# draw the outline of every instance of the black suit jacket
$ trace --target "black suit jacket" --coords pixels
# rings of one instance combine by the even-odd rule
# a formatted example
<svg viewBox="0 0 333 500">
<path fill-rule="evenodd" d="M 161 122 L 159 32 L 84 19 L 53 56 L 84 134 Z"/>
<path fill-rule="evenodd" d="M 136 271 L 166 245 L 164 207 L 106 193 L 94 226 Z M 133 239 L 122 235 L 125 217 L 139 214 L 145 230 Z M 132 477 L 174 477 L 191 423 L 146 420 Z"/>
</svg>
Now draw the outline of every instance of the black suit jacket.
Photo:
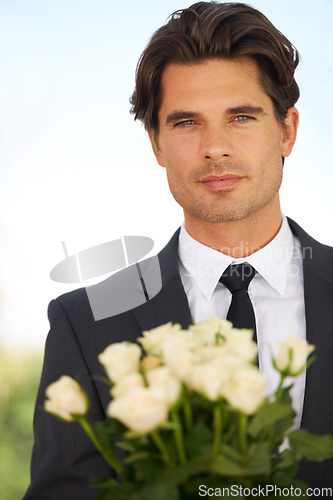
<svg viewBox="0 0 333 500">
<path fill-rule="evenodd" d="M 46 387 L 63 375 L 77 377 L 91 399 L 90 420 L 94 422 L 105 419 L 105 412 L 110 399 L 108 388 L 103 383 L 92 380 L 92 376 L 105 374 L 96 357 L 111 343 L 126 340 L 134 342 L 141 332 L 170 321 L 181 323 L 185 329 L 190 325 L 191 319 L 187 298 L 182 285 L 178 267 L 178 230 L 165 248 L 158 254 L 162 276 L 162 289 L 154 298 L 130 311 L 98 321 L 94 320 L 85 289 L 80 289 L 62 296 L 50 303 L 49 314 L 51 329 L 46 342 L 44 366 L 36 406 L 44 404 Z M 322 245 L 311 238 L 294 222 L 289 220 L 290 227 L 300 240 L 303 249 L 304 267 L 304 285 L 307 337 L 308 341 L 316 345 L 317 360 L 307 372 L 302 426 L 318 434 L 333 432 L 333 248 Z M 92 478 L 106 476 L 112 474 L 77 423 L 64 423 L 37 409 L 34 418 L 35 441 L 31 465 L 32 479 L 24 500 L 90 500 L 96 498 L 98 491 L 87 488 L 87 481 Z M 333 460 L 321 464 L 303 463 L 299 476 L 313 487 L 333 487 Z M 120 283 L 126 282 L 127 268 L 97 286 L 103 292 L 112 297 Z"/>
</svg>

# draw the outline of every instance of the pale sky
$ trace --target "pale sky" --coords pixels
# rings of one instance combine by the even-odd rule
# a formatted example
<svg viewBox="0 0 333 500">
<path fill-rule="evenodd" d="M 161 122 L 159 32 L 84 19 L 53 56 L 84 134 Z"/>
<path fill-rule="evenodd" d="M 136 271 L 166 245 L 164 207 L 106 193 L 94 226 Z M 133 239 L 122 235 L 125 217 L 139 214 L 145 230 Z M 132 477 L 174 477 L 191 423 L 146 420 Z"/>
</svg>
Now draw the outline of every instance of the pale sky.
<svg viewBox="0 0 333 500">
<path fill-rule="evenodd" d="M 35 347 L 43 346 L 48 329 L 46 310 L 49 301 L 76 286 L 53 283 L 49 277 L 50 270 L 65 256 L 61 242 L 65 241 L 69 254 L 126 235 L 147 235 L 155 240 L 154 253 L 164 246 L 183 219 L 181 210 L 169 193 L 164 170 L 157 165 L 142 127 L 129 113 L 129 97 L 133 90 L 136 63 L 151 35 L 173 11 L 188 6 L 193 2 L 136 0 L 119 1 L 107 0 L 0 0 L 0 241 L 0 338 L 8 344 Z M 321 242 L 333 245 L 333 226 L 330 219 L 333 211 L 333 164 L 331 155 L 333 136 L 333 73 L 332 42 L 333 0 L 273 0 L 256 0 L 250 4 L 263 12 L 297 47 L 303 57 L 295 77 L 302 91 L 298 106 L 301 118 L 298 138 L 292 156 L 286 161 L 283 186 L 281 194 L 283 212 L 297 221 L 307 231 Z"/>
</svg>

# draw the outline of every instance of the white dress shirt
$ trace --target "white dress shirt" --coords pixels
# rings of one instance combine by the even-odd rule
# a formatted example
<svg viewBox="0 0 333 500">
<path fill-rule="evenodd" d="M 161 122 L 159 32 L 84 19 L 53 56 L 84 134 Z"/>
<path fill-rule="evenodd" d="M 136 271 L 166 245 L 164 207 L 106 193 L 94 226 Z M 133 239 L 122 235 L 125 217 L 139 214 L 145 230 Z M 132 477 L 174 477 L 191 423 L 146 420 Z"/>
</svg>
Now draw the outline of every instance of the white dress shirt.
<svg viewBox="0 0 333 500">
<path fill-rule="evenodd" d="M 246 258 L 235 259 L 200 243 L 190 236 L 183 225 L 180 230 L 179 243 L 180 275 L 188 300 L 191 314 L 195 322 L 201 321 L 213 316 L 226 318 L 231 301 L 231 294 L 227 288 L 218 281 L 229 265 L 247 262 L 255 268 L 257 273 L 250 283 L 248 292 L 254 308 L 257 328 L 259 366 L 267 381 L 267 395 L 276 390 L 279 376 L 272 365 L 271 357 L 279 352 L 279 342 L 289 336 L 305 339 L 306 333 L 302 257 L 300 242 L 291 232 L 286 217 L 283 216 L 280 230 L 271 242 Z M 303 405 L 305 382 L 305 373 L 297 378 L 292 391 L 293 405 L 296 412 L 295 426 L 299 427 Z"/>
</svg>

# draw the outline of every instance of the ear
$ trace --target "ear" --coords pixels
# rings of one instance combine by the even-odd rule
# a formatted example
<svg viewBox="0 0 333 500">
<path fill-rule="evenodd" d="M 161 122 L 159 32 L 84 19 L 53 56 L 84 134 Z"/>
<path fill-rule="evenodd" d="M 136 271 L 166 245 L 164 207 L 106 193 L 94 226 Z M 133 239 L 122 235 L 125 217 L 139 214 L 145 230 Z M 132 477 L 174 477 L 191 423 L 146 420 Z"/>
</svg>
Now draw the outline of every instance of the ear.
<svg viewBox="0 0 333 500">
<path fill-rule="evenodd" d="M 285 119 L 285 128 L 282 129 L 281 150 L 281 155 L 284 157 L 288 157 L 292 151 L 294 144 L 296 140 L 298 126 L 299 120 L 299 115 L 297 109 L 294 107 L 289 107 L 287 115 Z"/>
<path fill-rule="evenodd" d="M 158 138 L 158 134 L 157 134 L 151 130 L 148 130 L 148 133 L 152 148 L 157 161 L 160 166 L 165 167 L 165 165 L 163 155 L 159 145 Z"/>
</svg>

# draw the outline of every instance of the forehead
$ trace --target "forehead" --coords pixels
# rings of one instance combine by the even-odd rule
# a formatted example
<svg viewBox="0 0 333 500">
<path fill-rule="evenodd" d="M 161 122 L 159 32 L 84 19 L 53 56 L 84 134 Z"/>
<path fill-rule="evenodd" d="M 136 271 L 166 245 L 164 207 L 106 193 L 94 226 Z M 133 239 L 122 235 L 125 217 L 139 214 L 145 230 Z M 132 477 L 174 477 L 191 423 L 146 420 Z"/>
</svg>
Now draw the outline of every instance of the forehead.
<svg viewBox="0 0 333 500">
<path fill-rule="evenodd" d="M 177 108 L 181 107 L 185 109 L 189 106 L 203 106 L 210 103 L 228 107 L 235 106 L 246 102 L 258 106 L 273 107 L 271 100 L 264 90 L 260 80 L 260 73 L 256 62 L 248 57 L 235 60 L 214 59 L 204 61 L 191 65 L 169 64 L 164 71 L 162 79 L 162 96 L 160 113 L 169 112 L 173 107 Z"/>
</svg>

